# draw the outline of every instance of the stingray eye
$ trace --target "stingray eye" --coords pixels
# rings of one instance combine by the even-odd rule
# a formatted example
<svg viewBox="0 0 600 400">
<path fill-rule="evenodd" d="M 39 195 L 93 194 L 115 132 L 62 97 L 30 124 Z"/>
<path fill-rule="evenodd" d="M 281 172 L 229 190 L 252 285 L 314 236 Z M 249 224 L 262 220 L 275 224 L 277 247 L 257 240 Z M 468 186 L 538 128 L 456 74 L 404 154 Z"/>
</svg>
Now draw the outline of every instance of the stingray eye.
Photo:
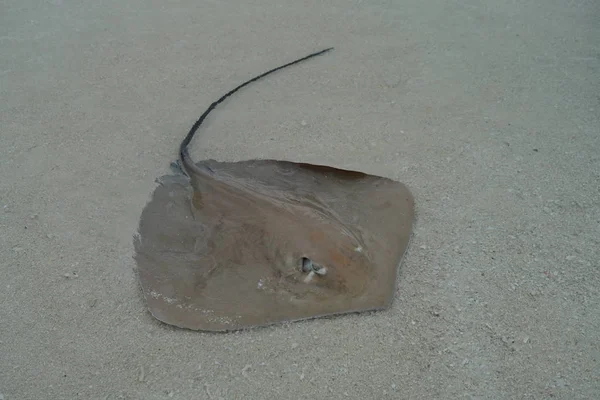
<svg viewBox="0 0 600 400">
<path fill-rule="evenodd" d="M 312 261 L 308 258 L 304 257 L 302 257 L 301 262 L 301 267 L 303 272 L 308 273 L 312 271 L 313 267 Z"/>
<path fill-rule="evenodd" d="M 302 268 L 301 266 L 303 272 L 308 274 L 304 280 L 305 283 L 309 283 L 313 278 L 315 274 L 323 276 L 327 273 L 327 268 L 318 264 L 314 263 L 308 258 L 302 256 L 301 262 Z"/>
<path fill-rule="evenodd" d="M 313 270 L 316 274 L 320 275 L 324 275 L 327 273 L 327 269 L 326 268 L 322 266 L 317 264 L 313 264 Z"/>
</svg>

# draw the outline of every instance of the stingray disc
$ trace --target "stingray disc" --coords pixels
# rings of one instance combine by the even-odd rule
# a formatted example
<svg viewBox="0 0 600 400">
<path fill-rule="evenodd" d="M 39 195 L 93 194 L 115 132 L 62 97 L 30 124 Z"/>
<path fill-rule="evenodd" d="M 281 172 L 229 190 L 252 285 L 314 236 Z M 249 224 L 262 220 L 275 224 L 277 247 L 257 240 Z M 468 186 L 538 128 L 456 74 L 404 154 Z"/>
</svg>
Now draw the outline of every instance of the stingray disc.
<svg viewBox="0 0 600 400">
<path fill-rule="evenodd" d="M 396 272 L 409 242 L 413 218 L 413 198 L 406 186 L 386 178 L 324 166 L 269 160 L 255 160 L 229 163 L 207 160 L 196 164 L 205 174 L 163 176 L 141 216 L 135 247 L 139 278 L 150 312 L 159 320 L 175 326 L 196 330 L 225 331 L 345 313 L 384 309 L 391 304 L 395 290 Z"/>
</svg>

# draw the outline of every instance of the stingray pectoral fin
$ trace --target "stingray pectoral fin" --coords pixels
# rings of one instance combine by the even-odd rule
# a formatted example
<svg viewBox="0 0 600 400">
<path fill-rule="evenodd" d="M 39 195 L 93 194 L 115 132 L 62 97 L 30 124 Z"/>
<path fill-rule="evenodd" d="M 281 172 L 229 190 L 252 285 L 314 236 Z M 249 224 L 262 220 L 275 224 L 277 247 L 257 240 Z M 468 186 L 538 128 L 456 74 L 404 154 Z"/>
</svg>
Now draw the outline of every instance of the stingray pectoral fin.
<svg viewBox="0 0 600 400">
<path fill-rule="evenodd" d="M 140 279 L 150 310 L 155 317 L 169 324 L 196 330 L 224 331 L 344 313 L 382 309 L 390 305 L 395 291 L 396 272 L 409 242 L 413 216 L 413 199 L 407 188 L 400 183 L 370 175 L 345 174 L 328 167 L 310 168 L 289 162 L 252 160 L 234 163 L 205 162 L 215 173 L 228 178 L 220 182 L 232 190 L 202 192 L 202 207 L 198 207 L 189 181 L 176 178 L 163 179 L 142 213 L 139 230 L 140 240 L 136 242 L 136 257 Z M 317 208 L 311 208 L 315 198 L 323 199 Z M 171 247 L 177 252 L 163 252 Z"/>
</svg>

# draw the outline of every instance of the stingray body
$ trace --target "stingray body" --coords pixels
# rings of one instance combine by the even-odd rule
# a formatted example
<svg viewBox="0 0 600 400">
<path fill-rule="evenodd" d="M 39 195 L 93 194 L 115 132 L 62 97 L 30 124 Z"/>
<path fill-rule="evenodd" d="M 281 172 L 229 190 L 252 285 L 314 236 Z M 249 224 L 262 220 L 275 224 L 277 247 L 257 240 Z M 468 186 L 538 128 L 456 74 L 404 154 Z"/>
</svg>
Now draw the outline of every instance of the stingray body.
<svg viewBox="0 0 600 400">
<path fill-rule="evenodd" d="M 143 210 L 135 243 L 136 259 L 140 281 L 150 312 L 159 320 L 172 325 L 196 330 L 225 331 L 338 314 L 382 309 L 389 306 L 393 298 L 397 268 L 408 245 L 413 220 L 413 197 L 406 186 L 386 178 L 331 167 L 274 160 L 253 160 L 234 162 L 202 161 L 194 164 L 187 150 L 192 137 L 209 112 L 227 97 L 244 86 L 274 71 L 326 52 L 329 48 L 267 72 L 239 86 L 211 105 L 192 128 L 180 146 L 180 158 L 185 174 L 166 175 L 160 178 L 151 200 Z"/>
</svg>

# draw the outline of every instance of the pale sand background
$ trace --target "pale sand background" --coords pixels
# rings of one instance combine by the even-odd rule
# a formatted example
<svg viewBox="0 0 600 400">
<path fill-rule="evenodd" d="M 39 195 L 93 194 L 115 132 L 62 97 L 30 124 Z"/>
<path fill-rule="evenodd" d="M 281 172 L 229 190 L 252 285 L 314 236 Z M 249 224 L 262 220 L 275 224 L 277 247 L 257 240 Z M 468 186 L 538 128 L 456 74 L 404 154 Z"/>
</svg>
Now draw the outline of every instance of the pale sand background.
<svg viewBox="0 0 600 400">
<path fill-rule="evenodd" d="M 597 1 L 304 1 L 3 1 L 0 6 L 1 179 L 0 184 L 0 391 L 5 399 L 419 399 L 593 399 L 600 394 L 600 7 Z M 132 236 L 158 176 L 168 172 L 179 142 L 200 113 L 223 93 L 258 73 L 331 45 L 335 51 L 280 73 L 248 88 L 216 111 L 194 145 L 194 157 L 234 160 L 258 157 L 321 163 L 387 176 L 409 184 L 416 198 L 418 214 L 414 240 L 400 272 L 397 296 L 390 311 L 303 322 L 232 334 L 202 334 L 162 326 L 146 312 L 132 267 Z"/>
</svg>

